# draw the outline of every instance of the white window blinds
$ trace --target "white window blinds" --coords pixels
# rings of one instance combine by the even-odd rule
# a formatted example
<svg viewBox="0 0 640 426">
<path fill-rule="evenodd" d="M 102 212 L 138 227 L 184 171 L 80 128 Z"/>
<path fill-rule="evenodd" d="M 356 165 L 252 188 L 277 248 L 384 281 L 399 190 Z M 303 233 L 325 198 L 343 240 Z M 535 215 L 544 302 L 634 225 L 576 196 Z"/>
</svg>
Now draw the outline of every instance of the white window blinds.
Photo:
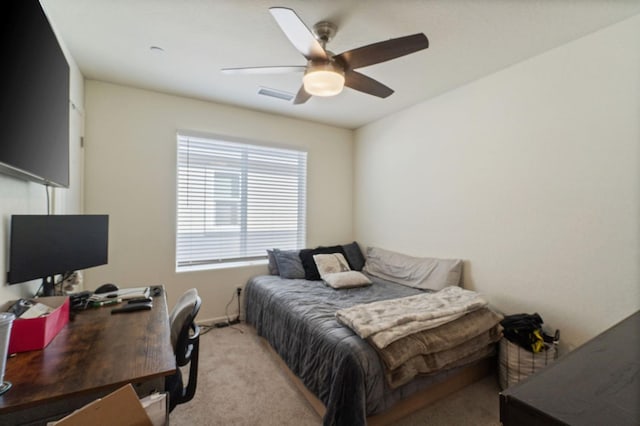
<svg viewBox="0 0 640 426">
<path fill-rule="evenodd" d="M 292 249 L 304 248 L 305 242 L 306 180 L 306 152 L 178 134 L 177 201 L 177 226 L 176 259 L 178 269 L 191 266 L 264 259 L 269 248 Z"/>
</svg>

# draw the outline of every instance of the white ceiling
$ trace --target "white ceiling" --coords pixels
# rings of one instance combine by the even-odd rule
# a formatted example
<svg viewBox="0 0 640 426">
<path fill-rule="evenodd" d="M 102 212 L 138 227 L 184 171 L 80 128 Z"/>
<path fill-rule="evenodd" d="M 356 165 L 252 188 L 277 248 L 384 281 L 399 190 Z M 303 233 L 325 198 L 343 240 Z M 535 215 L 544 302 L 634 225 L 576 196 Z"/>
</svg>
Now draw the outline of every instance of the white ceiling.
<svg viewBox="0 0 640 426">
<path fill-rule="evenodd" d="M 50 19 L 86 78 L 106 81 L 315 121 L 347 128 L 355 128 L 561 45 L 636 14 L 640 13 L 640 0 L 427 0 L 324 0 L 41 0 Z M 305 65 L 305 60 L 289 42 L 268 11 L 271 6 L 291 7 L 309 27 L 320 20 L 330 20 L 339 26 L 337 35 L 327 48 L 336 53 L 387 39 L 422 32 L 429 38 L 430 48 L 404 57 L 358 70 L 396 90 L 389 98 L 381 99 L 348 89 L 333 98 L 314 98 L 301 105 L 256 94 L 260 86 L 296 93 L 301 83 L 302 74 L 262 75 L 224 75 L 219 70 L 224 67 L 287 65 Z M 150 46 L 162 47 L 163 53 L 154 52 Z"/>
</svg>

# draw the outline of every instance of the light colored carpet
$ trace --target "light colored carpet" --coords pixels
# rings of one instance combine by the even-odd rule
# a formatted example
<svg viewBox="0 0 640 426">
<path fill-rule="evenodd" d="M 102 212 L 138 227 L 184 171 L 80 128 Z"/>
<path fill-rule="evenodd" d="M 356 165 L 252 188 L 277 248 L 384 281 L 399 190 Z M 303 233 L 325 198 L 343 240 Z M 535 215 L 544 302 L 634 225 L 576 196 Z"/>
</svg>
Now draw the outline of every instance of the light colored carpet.
<svg viewBox="0 0 640 426">
<path fill-rule="evenodd" d="M 318 426 L 322 424 L 321 419 L 297 390 L 261 342 L 252 327 L 243 324 L 220 329 L 215 328 L 201 336 L 198 384 L 196 394 L 192 401 L 178 406 L 171 414 L 170 420 L 171 426 L 212 425 L 263 425 L 268 426 L 275 425 Z M 429 425 L 434 426 L 457 425 L 499 426 L 499 412 L 498 387 L 496 377 L 490 376 L 462 390 L 403 419 L 396 425 L 403 426 Z"/>
</svg>

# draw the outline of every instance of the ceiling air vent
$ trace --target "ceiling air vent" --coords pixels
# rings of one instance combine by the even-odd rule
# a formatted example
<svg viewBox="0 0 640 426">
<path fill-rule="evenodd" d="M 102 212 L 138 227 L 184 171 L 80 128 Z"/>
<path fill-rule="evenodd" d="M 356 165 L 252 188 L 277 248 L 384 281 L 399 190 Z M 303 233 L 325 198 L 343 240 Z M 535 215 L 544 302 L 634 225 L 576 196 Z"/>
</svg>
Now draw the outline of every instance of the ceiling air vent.
<svg viewBox="0 0 640 426">
<path fill-rule="evenodd" d="M 275 89 L 263 87 L 259 87 L 258 94 L 261 95 L 268 96 L 287 101 L 291 101 L 294 97 L 294 94 L 287 92 Z"/>
</svg>

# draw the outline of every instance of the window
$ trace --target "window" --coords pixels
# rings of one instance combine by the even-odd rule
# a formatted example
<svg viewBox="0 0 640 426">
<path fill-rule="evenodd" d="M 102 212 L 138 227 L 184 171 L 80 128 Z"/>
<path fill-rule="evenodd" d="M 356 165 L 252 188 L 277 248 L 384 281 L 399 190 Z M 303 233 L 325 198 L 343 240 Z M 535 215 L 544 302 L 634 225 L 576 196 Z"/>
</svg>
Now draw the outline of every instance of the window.
<svg viewBox="0 0 640 426">
<path fill-rule="evenodd" d="M 176 262 L 178 270 L 201 265 L 209 265 L 265 259 L 267 249 L 277 247 L 281 249 L 302 249 L 305 244 L 306 178 L 306 152 L 236 142 L 227 140 L 178 134 L 177 216 Z"/>
</svg>

